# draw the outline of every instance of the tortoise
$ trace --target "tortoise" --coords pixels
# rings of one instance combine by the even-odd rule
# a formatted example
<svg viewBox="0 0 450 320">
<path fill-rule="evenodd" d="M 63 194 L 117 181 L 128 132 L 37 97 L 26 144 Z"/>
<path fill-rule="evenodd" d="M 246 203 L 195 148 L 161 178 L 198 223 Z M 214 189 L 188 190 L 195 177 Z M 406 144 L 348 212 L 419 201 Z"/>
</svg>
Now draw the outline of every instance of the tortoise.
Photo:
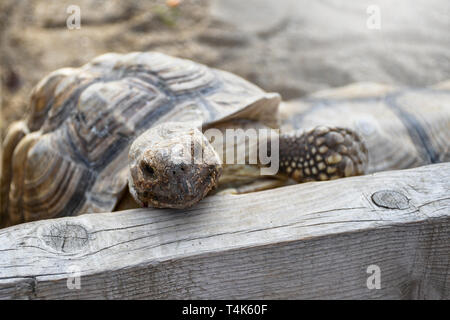
<svg viewBox="0 0 450 320">
<path fill-rule="evenodd" d="M 1 217 L 4 224 L 11 225 L 27 221 L 96 212 L 107 212 L 120 209 L 123 199 L 133 199 L 137 205 L 165 208 L 189 208 L 217 187 L 222 171 L 223 159 L 203 133 L 208 128 L 278 128 L 277 116 L 280 97 L 278 93 L 268 93 L 238 76 L 191 61 L 155 52 L 133 52 L 127 54 L 107 53 L 78 68 L 62 68 L 50 74 L 40 81 L 32 91 L 28 115 L 24 120 L 12 124 L 9 128 L 3 144 L 1 183 Z M 367 165 L 367 150 L 362 139 L 352 130 L 336 127 L 320 127 L 307 131 L 301 130 L 276 136 L 266 145 L 270 153 L 275 153 L 276 140 L 279 148 L 279 175 L 289 175 L 299 182 L 328 179 L 363 174 Z M 292 170 L 291 163 L 309 161 L 306 170 Z M 186 155 L 195 155 L 198 150 L 203 157 L 182 161 Z"/>
</svg>

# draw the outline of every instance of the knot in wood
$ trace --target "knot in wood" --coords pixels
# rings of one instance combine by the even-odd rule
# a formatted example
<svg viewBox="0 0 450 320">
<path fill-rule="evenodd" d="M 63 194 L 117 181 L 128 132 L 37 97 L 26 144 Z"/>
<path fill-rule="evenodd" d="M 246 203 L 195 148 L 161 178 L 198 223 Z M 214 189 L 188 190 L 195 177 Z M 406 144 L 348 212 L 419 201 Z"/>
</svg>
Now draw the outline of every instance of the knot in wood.
<svg viewBox="0 0 450 320">
<path fill-rule="evenodd" d="M 57 251 L 65 253 L 73 253 L 81 251 L 87 246 L 89 238 L 88 232 L 83 226 L 76 224 L 54 224 L 48 229 L 43 232 L 42 237 L 46 244 L 47 245 Z"/>
<path fill-rule="evenodd" d="M 390 209 L 405 209 L 409 208 L 409 202 L 408 198 L 399 192 L 391 190 L 380 190 L 371 195 L 372 200 L 377 206 Z"/>
</svg>

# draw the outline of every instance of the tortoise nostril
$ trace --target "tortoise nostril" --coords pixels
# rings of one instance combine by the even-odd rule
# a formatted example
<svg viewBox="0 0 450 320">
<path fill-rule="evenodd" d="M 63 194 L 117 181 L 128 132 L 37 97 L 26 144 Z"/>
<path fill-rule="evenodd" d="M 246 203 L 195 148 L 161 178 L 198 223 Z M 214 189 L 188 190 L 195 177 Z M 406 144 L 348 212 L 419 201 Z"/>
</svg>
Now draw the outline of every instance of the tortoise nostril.
<svg viewBox="0 0 450 320">
<path fill-rule="evenodd" d="M 141 164 L 141 168 L 144 174 L 145 175 L 151 177 L 153 176 L 155 171 L 154 171 L 153 167 L 148 164 L 149 163 L 143 162 Z"/>
</svg>

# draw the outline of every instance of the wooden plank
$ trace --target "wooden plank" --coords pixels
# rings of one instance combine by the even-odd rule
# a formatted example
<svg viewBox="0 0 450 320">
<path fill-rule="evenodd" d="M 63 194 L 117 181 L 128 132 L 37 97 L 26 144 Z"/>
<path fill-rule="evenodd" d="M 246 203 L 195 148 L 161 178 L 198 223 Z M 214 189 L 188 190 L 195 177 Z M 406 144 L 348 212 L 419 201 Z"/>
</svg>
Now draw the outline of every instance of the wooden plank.
<svg viewBox="0 0 450 320">
<path fill-rule="evenodd" d="M 46 299 L 165 298 L 185 299 L 189 298 L 238 299 L 270 298 L 275 299 L 329 298 L 334 299 L 411 299 L 450 299 L 450 162 L 407 170 L 386 172 L 325 182 L 308 183 L 245 195 L 211 196 L 193 208 L 185 211 L 143 209 L 56 219 L 29 223 L 0 230 L 0 298 Z M 367 289 L 368 269 L 372 265 L 379 266 L 381 289 Z M 81 276 L 79 280 L 80 288 L 66 285 L 78 271 Z"/>
</svg>

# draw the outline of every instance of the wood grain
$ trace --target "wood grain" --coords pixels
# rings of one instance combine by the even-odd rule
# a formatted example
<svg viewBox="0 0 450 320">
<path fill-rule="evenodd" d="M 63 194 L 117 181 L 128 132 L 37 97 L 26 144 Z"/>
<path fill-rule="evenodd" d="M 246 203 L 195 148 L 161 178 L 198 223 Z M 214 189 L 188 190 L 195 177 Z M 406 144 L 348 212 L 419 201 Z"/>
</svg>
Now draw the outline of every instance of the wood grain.
<svg viewBox="0 0 450 320">
<path fill-rule="evenodd" d="M 209 197 L 190 210 L 183 211 L 140 209 L 111 213 L 85 215 L 33 222 L 0 230 L 0 297 L 4 299 L 196 299 L 262 299 L 450 299 L 450 162 L 407 170 L 386 172 L 331 181 L 307 183 L 250 194 Z M 366 285 L 369 265 L 378 265 L 381 272 L 381 289 L 368 289 Z M 74 271 L 80 271 L 80 289 L 68 289 L 67 281 Z"/>
</svg>

